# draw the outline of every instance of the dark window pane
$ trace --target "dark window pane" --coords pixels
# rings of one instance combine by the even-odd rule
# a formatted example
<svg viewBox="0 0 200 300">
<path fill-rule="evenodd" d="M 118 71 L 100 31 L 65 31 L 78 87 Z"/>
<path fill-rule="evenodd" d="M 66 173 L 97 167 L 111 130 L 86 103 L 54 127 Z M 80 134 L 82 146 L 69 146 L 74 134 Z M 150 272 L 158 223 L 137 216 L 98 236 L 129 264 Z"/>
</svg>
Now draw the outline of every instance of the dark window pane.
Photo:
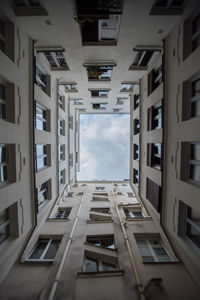
<svg viewBox="0 0 200 300">
<path fill-rule="evenodd" d="M 87 272 L 97 272 L 98 270 L 98 261 L 94 259 L 86 257 L 85 260 L 85 266 L 84 271 Z"/>
<path fill-rule="evenodd" d="M 53 239 L 51 243 L 44 258 L 45 259 L 54 259 L 56 255 L 58 249 L 61 241 L 60 239 Z"/>
<path fill-rule="evenodd" d="M 102 271 L 109 271 L 116 270 L 116 265 L 111 264 L 106 262 L 102 262 Z"/>
<path fill-rule="evenodd" d="M 37 245 L 36 246 L 36 247 L 33 252 L 29 258 L 30 259 L 40 259 L 40 258 L 42 255 L 48 243 L 48 240 L 44 241 L 46 240 L 42 240 L 40 241 L 39 241 Z"/>
</svg>

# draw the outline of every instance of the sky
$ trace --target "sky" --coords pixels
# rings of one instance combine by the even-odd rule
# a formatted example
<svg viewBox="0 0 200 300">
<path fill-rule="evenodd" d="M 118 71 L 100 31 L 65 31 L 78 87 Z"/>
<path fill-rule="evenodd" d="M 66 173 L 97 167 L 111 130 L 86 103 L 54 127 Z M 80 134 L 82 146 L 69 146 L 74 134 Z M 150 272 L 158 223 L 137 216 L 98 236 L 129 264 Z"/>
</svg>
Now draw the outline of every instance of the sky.
<svg viewBox="0 0 200 300">
<path fill-rule="evenodd" d="M 80 172 L 77 173 L 77 180 L 110 180 L 121 181 L 129 178 L 130 145 L 130 114 L 80 114 Z"/>
</svg>

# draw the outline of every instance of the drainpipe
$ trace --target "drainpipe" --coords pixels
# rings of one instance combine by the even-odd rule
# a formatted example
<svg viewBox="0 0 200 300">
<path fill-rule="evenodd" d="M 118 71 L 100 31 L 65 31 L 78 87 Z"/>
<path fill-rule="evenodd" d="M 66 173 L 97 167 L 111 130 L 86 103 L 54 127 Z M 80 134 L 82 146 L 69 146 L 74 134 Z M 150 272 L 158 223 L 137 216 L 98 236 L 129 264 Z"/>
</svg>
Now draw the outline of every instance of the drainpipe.
<svg viewBox="0 0 200 300">
<path fill-rule="evenodd" d="M 115 203 L 115 205 L 118 217 L 121 227 L 122 231 L 125 241 L 127 247 L 130 260 L 131 261 L 131 265 L 134 276 L 136 280 L 137 287 L 140 299 L 141 300 L 145 300 L 144 291 L 144 287 L 140 279 L 138 271 L 136 265 L 131 249 L 130 243 L 127 235 L 125 226 L 120 214 L 119 211 L 117 200 L 115 196 L 114 189 L 114 185 L 112 181 L 112 193 Z M 134 283 L 135 285 L 135 282 Z"/>
<path fill-rule="evenodd" d="M 60 277 L 62 271 L 67 257 L 67 255 L 69 251 L 73 236 L 78 220 L 85 196 L 85 190 L 81 200 L 79 207 L 74 223 L 70 234 L 68 240 L 63 256 L 61 261 L 56 275 L 53 282 L 50 293 L 48 299 L 49 300 L 53 300 L 56 292 L 57 287 Z"/>
</svg>

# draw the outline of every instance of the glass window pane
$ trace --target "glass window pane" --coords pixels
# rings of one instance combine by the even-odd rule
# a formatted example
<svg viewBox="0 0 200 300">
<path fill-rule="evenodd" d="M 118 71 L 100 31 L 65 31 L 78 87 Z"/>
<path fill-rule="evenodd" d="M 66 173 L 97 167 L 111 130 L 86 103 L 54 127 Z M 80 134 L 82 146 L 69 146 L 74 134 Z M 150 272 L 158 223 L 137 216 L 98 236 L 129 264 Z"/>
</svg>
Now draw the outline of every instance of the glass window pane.
<svg viewBox="0 0 200 300">
<path fill-rule="evenodd" d="M 116 265 L 111 264 L 106 262 L 102 262 L 102 271 L 109 271 L 116 270 Z"/>
<path fill-rule="evenodd" d="M 7 225 L 1 228 L 0 233 L 0 244 L 4 241 L 9 237 L 9 224 L 7 224 Z"/>
<path fill-rule="evenodd" d="M 53 239 L 51 243 L 44 258 L 45 259 L 54 259 L 56 255 L 58 249 L 60 245 L 61 240 L 59 239 Z"/>
<path fill-rule="evenodd" d="M 190 159 L 195 160 L 199 160 L 200 162 L 200 144 L 191 144 L 190 147 Z"/>
<path fill-rule="evenodd" d="M 195 181 L 199 182 L 200 184 L 200 165 L 192 165 L 191 163 L 190 168 L 190 178 L 194 180 Z"/>
<path fill-rule="evenodd" d="M 48 240 L 40 240 L 36 246 L 36 247 L 33 252 L 29 258 L 30 259 L 40 259 L 40 258 L 42 255 L 48 243 Z"/>
<path fill-rule="evenodd" d="M 98 260 L 97 260 L 90 258 L 86 257 L 85 260 L 84 267 L 84 271 L 87 272 L 97 272 L 98 270 Z"/>
<path fill-rule="evenodd" d="M 145 240 L 137 240 L 137 243 L 139 250 L 144 262 L 154 262 L 154 258 L 153 257 Z"/>
<path fill-rule="evenodd" d="M 2 224 L 9 219 L 9 211 L 10 210 L 6 209 L 0 212 L 0 226 Z"/>
<path fill-rule="evenodd" d="M 153 249 L 157 257 L 158 261 L 163 262 L 171 261 L 171 260 L 168 255 L 164 248 L 162 247 L 153 247 Z"/>
</svg>

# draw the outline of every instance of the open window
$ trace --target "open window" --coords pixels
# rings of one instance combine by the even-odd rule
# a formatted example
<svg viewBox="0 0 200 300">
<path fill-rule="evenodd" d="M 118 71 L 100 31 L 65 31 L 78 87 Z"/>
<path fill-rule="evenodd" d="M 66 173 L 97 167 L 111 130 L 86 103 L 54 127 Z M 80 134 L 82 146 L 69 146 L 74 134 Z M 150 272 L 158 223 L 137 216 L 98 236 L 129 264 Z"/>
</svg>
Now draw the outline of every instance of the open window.
<svg viewBox="0 0 200 300">
<path fill-rule="evenodd" d="M 51 79 L 50 75 L 46 73 L 40 64 L 36 62 L 35 67 L 35 82 L 50 98 L 51 94 L 51 89 L 50 82 L 51 84 Z"/>
<path fill-rule="evenodd" d="M 88 223 L 95 222 L 111 222 L 112 220 L 111 215 L 110 208 L 106 207 L 94 207 L 90 209 L 90 215 L 89 213 L 90 221 L 89 219 Z"/>
<path fill-rule="evenodd" d="M 114 239 L 114 235 L 96 235 L 94 236 L 87 236 L 86 239 L 86 243 L 87 243 L 96 247 L 101 247 L 103 248 L 115 250 L 116 248 L 115 242 Z"/>
<path fill-rule="evenodd" d="M 183 12 L 186 5 L 187 0 L 155 0 L 151 10 L 150 13 L 150 15 L 181 15 Z"/>
<path fill-rule="evenodd" d="M 0 187 L 4 186 L 5 185 L 16 181 L 16 155 L 15 144 L 0 144 Z"/>
<path fill-rule="evenodd" d="M 16 16 L 27 16 L 25 17 L 32 16 L 47 16 L 48 14 L 48 13 L 44 7 L 41 4 L 39 0 L 12 0 L 13 4 L 14 11 Z"/>
<path fill-rule="evenodd" d="M 151 143 L 147 143 L 147 164 L 149 167 L 153 167 L 159 170 L 161 170 L 162 164 L 162 159 L 161 146 L 160 142 L 159 144 Z"/>
<path fill-rule="evenodd" d="M 76 14 L 73 19 L 79 24 L 81 28 L 82 42 L 83 46 L 90 45 L 117 45 L 117 40 L 119 29 L 122 10 L 121 0 L 111 1 L 102 1 L 92 0 L 87 1 L 85 0 L 79 1 L 81 0 L 76 0 Z"/>
<path fill-rule="evenodd" d="M 4 120 L 8 122 L 15 123 L 15 85 L 12 83 L 8 81 L 3 78 L 0 78 L 0 119 Z"/>
<path fill-rule="evenodd" d="M 154 89 L 155 91 L 156 89 L 163 81 L 163 75 L 162 64 L 157 68 L 155 68 L 151 70 L 148 74 L 148 87 L 147 96 L 148 96 L 152 93 L 153 93 Z"/>
<path fill-rule="evenodd" d="M 139 171 L 133 168 L 133 182 L 138 188 L 139 186 Z"/>
<path fill-rule="evenodd" d="M 51 187 L 51 179 L 48 180 L 37 187 L 36 200 L 35 198 L 36 204 L 36 208 L 38 213 L 52 198 Z"/>
<path fill-rule="evenodd" d="M 92 97 L 96 98 L 94 97 L 106 98 L 108 97 L 109 89 L 100 89 L 102 90 L 96 89 L 89 89 L 91 93 L 91 97 Z"/>
<path fill-rule="evenodd" d="M 133 134 L 135 135 L 139 133 L 140 131 L 140 121 L 139 117 L 138 117 L 134 119 L 133 122 Z"/>
<path fill-rule="evenodd" d="M 7 55 L 14 63 L 15 59 L 15 30 L 14 23 L 11 22 L 6 19 L 2 18 L 0 20 L 0 50 Z"/>
<path fill-rule="evenodd" d="M 51 70 L 52 71 L 65 71 L 69 70 L 64 54 L 65 53 L 65 49 L 61 48 L 47 47 L 37 47 L 36 50 L 39 56 L 43 59 L 43 58 L 47 60 L 48 63 Z"/>
<path fill-rule="evenodd" d="M 160 100 L 157 102 L 152 106 L 148 109 L 148 118 L 147 129 L 148 131 L 160 128 L 162 127 L 162 100 Z"/>
</svg>

